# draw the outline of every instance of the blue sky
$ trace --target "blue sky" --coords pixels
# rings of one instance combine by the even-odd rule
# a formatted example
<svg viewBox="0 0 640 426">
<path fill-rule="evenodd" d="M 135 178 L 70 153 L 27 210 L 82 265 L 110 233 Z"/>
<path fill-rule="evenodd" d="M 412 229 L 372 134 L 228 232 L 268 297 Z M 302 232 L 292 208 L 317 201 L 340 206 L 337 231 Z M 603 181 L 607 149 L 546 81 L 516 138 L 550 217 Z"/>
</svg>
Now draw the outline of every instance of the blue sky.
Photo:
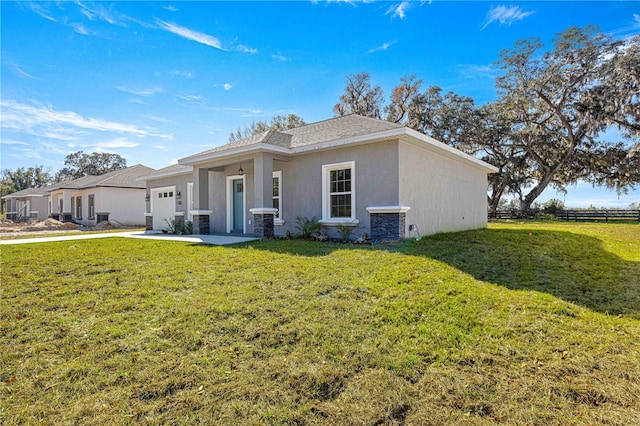
<svg viewBox="0 0 640 426">
<path fill-rule="evenodd" d="M 43 165 L 55 171 L 62 167 L 65 155 L 79 150 L 115 152 L 126 158 L 129 165 L 141 163 L 157 169 L 173 163 L 180 158 L 227 142 L 229 133 L 257 120 L 269 120 L 273 115 L 294 113 L 311 122 L 333 117 L 332 108 L 343 91 L 345 75 L 367 70 L 388 96 L 403 75 L 412 73 L 424 80 L 424 86 L 434 85 L 474 98 L 479 104 L 495 99 L 494 78 L 500 73 L 492 64 L 502 49 L 513 47 L 516 40 L 537 36 L 548 45 L 556 34 L 569 27 L 593 24 L 614 37 L 625 38 L 640 32 L 640 1 L 582 2 L 426 2 L 296 1 L 284 2 L 1 2 L 1 169 Z M 615 194 L 580 184 L 565 196 L 549 190 L 541 200 L 557 197 L 574 206 L 623 206 L 640 201 L 640 190 L 618 199 Z"/>
</svg>

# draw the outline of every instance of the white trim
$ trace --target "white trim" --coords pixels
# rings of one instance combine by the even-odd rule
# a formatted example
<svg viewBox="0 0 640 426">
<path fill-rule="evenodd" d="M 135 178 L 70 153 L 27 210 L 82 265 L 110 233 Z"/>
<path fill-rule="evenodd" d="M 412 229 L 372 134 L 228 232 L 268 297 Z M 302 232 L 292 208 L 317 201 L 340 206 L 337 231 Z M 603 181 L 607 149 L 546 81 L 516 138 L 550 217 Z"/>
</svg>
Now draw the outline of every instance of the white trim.
<svg viewBox="0 0 640 426">
<path fill-rule="evenodd" d="M 209 215 L 213 214 L 213 211 L 211 210 L 192 210 L 189 212 L 193 215 Z"/>
<path fill-rule="evenodd" d="M 227 220 L 227 233 L 231 233 L 233 225 L 233 215 L 231 214 L 233 209 L 233 181 L 238 179 L 242 179 L 243 183 L 243 234 L 246 234 L 246 194 L 247 192 L 245 174 L 241 175 L 234 175 L 226 176 L 226 184 L 227 192 L 226 196 L 227 206 L 226 212 Z"/>
<path fill-rule="evenodd" d="M 186 212 L 182 212 L 182 211 L 180 212 L 175 212 L 174 216 L 177 217 L 179 216 L 184 217 L 185 213 Z"/>
<path fill-rule="evenodd" d="M 188 165 L 216 159 L 220 159 L 256 152 L 271 152 L 292 155 L 356 144 L 369 143 L 397 138 L 436 152 L 448 157 L 482 169 L 488 173 L 498 173 L 498 168 L 472 156 L 412 129 L 403 127 L 377 132 L 373 132 L 358 136 L 291 148 L 280 147 L 263 143 L 253 144 L 206 154 L 196 154 L 179 160 L 177 164 Z"/>
<path fill-rule="evenodd" d="M 153 173 L 148 175 L 140 176 L 133 181 L 144 181 L 153 180 L 161 178 L 174 176 L 193 173 L 193 169 L 191 166 L 190 170 L 174 170 L 163 172 Z"/>
<path fill-rule="evenodd" d="M 153 217 L 153 213 L 144 213 L 144 216 L 147 217 Z"/>
<path fill-rule="evenodd" d="M 319 221 L 322 225 L 329 226 L 338 226 L 342 225 L 349 226 L 354 226 L 354 227 L 359 225 L 359 220 L 357 219 L 343 218 L 334 218 L 330 219 L 323 219 Z"/>
<path fill-rule="evenodd" d="M 251 214 L 273 214 L 277 213 L 278 210 L 274 208 L 262 207 L 260 208 L 253 208 L 249 210 Z"/>
<path fill-rule="evenodd" d="M 325 221 L 327 225 L 336 224 L 345 224 L 345 222 L 351 222 L 356 221 L 356 178 L 355 161 L 348 161 L 346 162 L 336 163 L 324 165 L 322 167 L 322 218 L 321 223 Z M 351 171 L 351 216 L 348 218 L 332 218 L 330 214 L 330 198 L 329 185 L 330 171 L 342 169 L 345 169 L 350 167 Z"/>
<path fill-rule="evenodd" d="M 194 182 L 190 181 L 191 182 L 187 182 L 186 199 L 187 220 L 192 220 L 192 213 L 191 213 L 194 209 Z"/>
<path fill-rule="evenodd" d="M 276 170 L 278 171 L 273 171 L 272 178 L 278 178 L 278 189 L 279 193 L 278 196 L 279 204 L 279 208 L 277 214 L 280 217 L 275 217 L 274 213 L 274 225 L 276 221 L 284 223 L 282 219 L 283 200 L 282 191 L 283 193 L 282 182 L 283 182 L 282 175 L 282 170 Z M 271 199 L 273 204 L 273 195 L 272 195 Z M 273 190 L 272 193 L 273 194 Z"/>
<path fill-rule="evenodd" d="M 274 226 L 283 226 L 286 222 L 284 220 L 280 219 L 274 219 Z"/>
<path fill-rule="evenodd" d="M 366 210 L 370 213 L 406 213 L 409 209 L 410 211 L 410 207 L 406 206 L 370 206 L 372 207 L 367 207 Z"/>
</svg>

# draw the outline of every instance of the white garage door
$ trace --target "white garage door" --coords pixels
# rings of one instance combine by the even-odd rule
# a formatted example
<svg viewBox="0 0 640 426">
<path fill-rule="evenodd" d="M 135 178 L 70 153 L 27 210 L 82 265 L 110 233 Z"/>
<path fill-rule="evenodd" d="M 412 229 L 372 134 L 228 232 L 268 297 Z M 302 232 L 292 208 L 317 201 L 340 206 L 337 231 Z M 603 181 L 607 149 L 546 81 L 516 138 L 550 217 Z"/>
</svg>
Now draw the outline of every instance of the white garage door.
<svg viewBox="0 0 640 426">
<path fill-rule="evenodd" d="M 156 230 L 168 229 L 167 220 L 171 221 L 175 219 L 175 186 L 170 187 L 151 189 L 151 210 L 153 218 L 153 229 Z"/>
</svg>

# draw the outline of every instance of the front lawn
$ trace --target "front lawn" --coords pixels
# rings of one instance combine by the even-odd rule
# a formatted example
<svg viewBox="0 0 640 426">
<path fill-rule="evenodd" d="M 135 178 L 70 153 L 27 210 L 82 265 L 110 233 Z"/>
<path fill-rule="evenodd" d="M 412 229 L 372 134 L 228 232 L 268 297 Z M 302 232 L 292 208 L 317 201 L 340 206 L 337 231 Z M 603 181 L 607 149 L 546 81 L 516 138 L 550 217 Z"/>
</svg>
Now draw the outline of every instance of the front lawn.
<svg viewBox="0 0 640 426">
<path fill-rule="evenodd" d="M 28 424 L 419 424 L 640 424 L 640 224 L 580 224 L 551 222 L 492 224 L 488 230 L 438 235 L 397 245 L 365 247 L 298 241 L 260 241 L 232 247 L 215 247 L 176 242 L 114 238 L 1 247 L 2 289 L 0 305 L 0 424 Z"/>
</svg>

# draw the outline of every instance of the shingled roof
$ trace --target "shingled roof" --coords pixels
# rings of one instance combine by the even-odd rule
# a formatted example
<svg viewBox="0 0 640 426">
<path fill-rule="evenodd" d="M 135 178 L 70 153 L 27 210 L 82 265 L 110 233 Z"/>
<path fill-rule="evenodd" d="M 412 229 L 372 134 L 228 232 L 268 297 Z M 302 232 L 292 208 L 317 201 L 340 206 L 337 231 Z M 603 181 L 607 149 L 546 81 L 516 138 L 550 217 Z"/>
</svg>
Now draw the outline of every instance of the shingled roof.
<svg viewBox="0 0 640 426">
<path fill-rule="evenodd" d="M 2 199 L 15 198 L 34 197 L 32 196 L 38 197 L 47 196 L 46 190 L 47 192 L 48 187 L 43 187 L 41 188 L 28 188 L 3 196 Z"/>
<path fill-rule="evenodd" d="M 404 126 L 394 123 L 361 116 L 354 114 L 350 114 L 290 129 L 279 131 L 270 130 L 250 136 L 244 139 L 236 141 L 181 159 L 180 162 L 188 162 L 192 159 L 212 154 L 260 144 L 267 144 L 282 148 L 290 149 L 318 144 L 390 130 L 403 128 Z"/>
<path fill-rule="evenodd" d="M 143 175 L 148 175 L 156 170 L 142 165 L 136 165 L 127 168 L 114 171 L 98 176 L 87 176 L 73 180 L 59 183 L 45 189 L 49 192 L 61 189 L 82 189 L 98 187 L 140 188 L 145 189 L 145 182 L 136 180 Z"/>
</svg>

